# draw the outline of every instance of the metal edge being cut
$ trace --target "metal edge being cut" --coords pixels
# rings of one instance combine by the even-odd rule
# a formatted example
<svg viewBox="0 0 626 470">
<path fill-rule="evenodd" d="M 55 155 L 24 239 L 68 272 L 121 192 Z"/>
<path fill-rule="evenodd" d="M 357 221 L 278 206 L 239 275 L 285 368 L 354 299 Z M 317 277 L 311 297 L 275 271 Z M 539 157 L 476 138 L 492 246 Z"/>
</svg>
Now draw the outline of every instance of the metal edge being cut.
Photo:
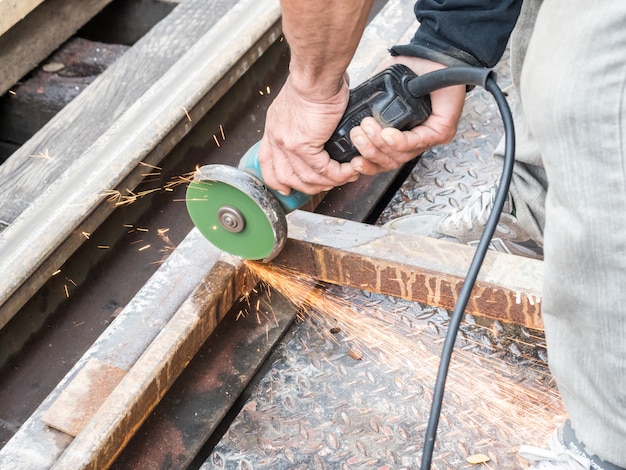
<svg viewBox="0 0 626 470">
<path fill-rule="evenodd" d="M 247 172 L 227 165 L 217 164 L 201 166 L 194 175 L 194 179 L 187 192 L 194 189 L 193 184 L 217 182 L 223 183 L 242 192 L 246 196 L 258 207 L 268 223 L 273 241 L 269 252 L 257 258 L 251 257 L 247 259 L 260 259 L 264 262 L 268 262 L 276 257 L 284 247 L 287 239 L 287 224 L 285 212 L 280 203 L 259 179 Z M 198 200 L 187 198 L 187 205 L 191 218 L 200 231 L 209 241 L 213 241 L 211 235 L 212 229 L 205 227 L 207 220 L 203 211 L 206 202 L 204 199 Z M 237 239 L 237 232 L 232 233 L 233 242 Z M 236 256 L 240 254 L 226 249 Z"/>
</svg>

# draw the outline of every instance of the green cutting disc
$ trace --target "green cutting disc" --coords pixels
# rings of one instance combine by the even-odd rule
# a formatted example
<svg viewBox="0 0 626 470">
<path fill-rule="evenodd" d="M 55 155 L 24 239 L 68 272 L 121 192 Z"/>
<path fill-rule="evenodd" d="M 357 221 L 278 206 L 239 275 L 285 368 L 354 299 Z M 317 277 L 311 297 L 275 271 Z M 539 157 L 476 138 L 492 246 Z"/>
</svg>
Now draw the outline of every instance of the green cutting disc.
<svg viewBox="0 0 626 470">
<path fill-rule="evenodd" d="M 191 218 L 198 229 L 210 242 L 220 249 L 245 259 L 269 261 L 279 253 L 286 240 L 287 227 L 284 211 L 276 199 L 258 179 L 244 171 L 224 165 L 208 165 L 198 169 L 193 181 L 189 184 L 186 195 L 187 208 Z"/>
</svg>

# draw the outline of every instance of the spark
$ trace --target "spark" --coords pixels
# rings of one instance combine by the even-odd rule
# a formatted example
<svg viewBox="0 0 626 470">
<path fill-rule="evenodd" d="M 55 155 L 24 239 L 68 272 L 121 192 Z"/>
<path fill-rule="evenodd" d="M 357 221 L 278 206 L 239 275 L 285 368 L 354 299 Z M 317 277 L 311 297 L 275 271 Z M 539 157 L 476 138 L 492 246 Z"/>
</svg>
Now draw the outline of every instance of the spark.
<svg viewBox="0 0 626 470">
<path fill-rule="evenodd" d="M 190 115 L 185 107 L 182 107 L 183 110 L 189 122 L 192 122 L 192 120 Z"/>
<path fill-rule="evenodd" d="M 39 152 L 39 153 L 32 155 L 29 156 L 32 158 L 37 158 L 49 160 L 53 160 L 51 156 L 49 155 L 49 151 L 47 148 L 44 150 Z"/>
<path fill-rule="evenodd" d="M 172 191 L 178 186 L 190 183 L 193 179 L 195 172 L 189 172 L 179 176 L 172 177 L 165 185 L 137 192 L 127 188 L 124 193 L 117 189 L 110 189 L 103 192 L 102 197 L 116 206 L 126 206 L 132 204 L 138 200 L 149 195 L 162 191 L 168 192 Z M 160 171 L 161 168 L 143 162 L 139 162 L 143 165 Z M 151 173 L 151 175 L 155 175 L 157 173 Z"/>
<path fill-rule="evenodd" d="M 223 126 L 220 123 L 219 127 L 222 139 L 223 140 L 225 140 L 225 135 Z"/>
<path fill-rule="evenodd" d="M 143 166 L 145 166 L 152 169 L 160 171 L 162 170 L 162 167 L 157 166 L 150 164 L 146 162 L 140 161 L 139 164 Z"/>
<path fill-rule="evenodd" d="M 373 305 L 356 305 L 353 299 L 321 289 L 315 279 L 290 270 L 252 262 L 245 262 L 251 273 L 290 300 L 299 310 L 300 319 L 313 321 L 319 334 L 338 344 L 345 343 L 348 356 L 354 359 L 375 361 L 393 370 L 410 371 L 412 379 L 423 385 L 425 396 L 430 395 L 439 365 L 439 357 L 443 339 L 440 329 L 432 321 L 409 318 L 401 312 L 386 312 Z M 480 354 L 469 339 L 466 344 L 458 345 L 449 371 L 447 391 L 448 395 L 476 397 L 481 404 L 463 416 L 465 420 L 480 427 L 488 423 L 501 428 L 519 429 L 517 438 L 531 442 L 538 435 L 547 434 L 565 417 L 557 390 L 541 386 L 541 394 L 512 373 L 503 373 L 506 362 L 494 355 Z M 538 368 L 539 384 L 550 378 L 549 371 Z M 342 338 L 337 338 L 340 331 Z"/>
<path fill-rule="evenodd" d="M 88 241 L 90 238 L 90 233 L 83 231 L 81 233 Z"/>
<path fill-rule="evenodd" d="M 218 148 L 221 146 L 219 141 L 216 135 L 214 134 L 213 133 L 213 138 Z"/>
<path fill-rule="evenodd" d="M 171 240 L 167 234 L 171 228 L 157 228 L 157 234 L 161 239 L 164 243 L 164 247 L 160 251 L 165 254 L 169 254 L 175 250 L 176 246 Z"/>
<path fill-rule="evenodd" d="M 158 228 L 156 231 L 158 236 L 163 242 L 163 247 L 158 250 L 162 255 L 161 259 L 153 263 L 159 265 L 163 263 L 171 253 L 175 250 L 176 246 L 170 239 L 167 234 L 170 229 L 168 228 Z"/>
<path fill-rule="evenodd" d="M 145 250 L 149 248 L 150 248 L 150 246 L 152 245 L 148 244 L 146 245 L 145 245 L 138 249 L 139 252 L 140 250 L 140 252 Z"/>
</svg>

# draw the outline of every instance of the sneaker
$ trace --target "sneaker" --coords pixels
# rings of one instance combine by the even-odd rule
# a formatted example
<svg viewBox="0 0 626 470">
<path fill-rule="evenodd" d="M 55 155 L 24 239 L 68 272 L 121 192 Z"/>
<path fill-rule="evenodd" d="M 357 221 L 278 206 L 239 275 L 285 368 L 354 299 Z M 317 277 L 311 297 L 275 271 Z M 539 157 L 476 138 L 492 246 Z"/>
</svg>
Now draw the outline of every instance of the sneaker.
<svg viewBox="0 0 626 470">
<path fill-rule="evenodd" d="M 519 455 L 524 459 L 532 463 L 529 469 L 547 470 L 551 469 L 558 470 L 624 470 L 624 469 L 604 461 L 596 456 L 590 455 L 585 451 L 585 446 L 577 438 L 569 420 L 568 420 L 558 427 L 550 437 L 549 444 L 549 449 L 543 449 L 524 445 L 519 447 Z"/>
<path fill-rule="evenodd" d="M 497 186 L 478 189 L 470 198 L 464 207 L 452 213 L 447 214 L 437 213 L 420 213 L 404 216 L 389 222 L 384 226 L 392 230 L 417 234 L 474 246 L 477 246 L 494 204 Z M 519 224 L 515 214 L 515 205 L 509 192 L 498 224 L 490 245 L 490 249 L 497 251 L 539 259 L 543 259 L 543 248 L 533 241 Z"/>
</svg>

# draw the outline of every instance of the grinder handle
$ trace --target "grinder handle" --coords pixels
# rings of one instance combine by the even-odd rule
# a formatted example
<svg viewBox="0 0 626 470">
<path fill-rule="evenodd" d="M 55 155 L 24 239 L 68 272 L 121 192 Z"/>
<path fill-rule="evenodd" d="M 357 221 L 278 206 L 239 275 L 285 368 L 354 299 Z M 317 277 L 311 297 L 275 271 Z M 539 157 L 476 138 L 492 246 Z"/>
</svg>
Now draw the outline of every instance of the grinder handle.
<svg viewBox="0 0 626 470">
<path fill-rule="evenodd" d="M 431 112 L 429 95 L 417 97 L 410 93 L 409 86 L 416 75 L 411 69 L 402 64 L 395 64 L 372 77 L 350 91 L 350 96 L 347 108 L 338 126 L 325 146 L 331 158 L 342 163 L 347 162 L 359 154 L 349 138 L 350 130 L 361 123 L 362 119 L 371 115 L 384 127 L 395 127 L 401 130 L 411 129 L 424 121 Z M 259 141 L 246 152 L 239 163 L 238 168 L 247 172 L 263 182 L 258 156 Z M 268 188 L 279 201 L 287 213 L 302 207 L 312 196 L 294 190 L 287 197 Z"/>
<path fill-rule="evenodd" d="M 341 163 L 348 162 L 360 154 L 352 142 L 349 135 L 352 128 L 359 125 L 365 117 L 373 117 L 383 127 L 394 127 L 400 130 L 408 130 L 424 122 L 431 113 L 431 104 L 428 94 L 418 95 L 412 94 L 409 85 L 417 76 L 411 69 L 402 64 L 395 64 L 375 75 L 351 90 L 347 108 L 337 128 L 325 146 L 331 158 Z"/>
</svg>

